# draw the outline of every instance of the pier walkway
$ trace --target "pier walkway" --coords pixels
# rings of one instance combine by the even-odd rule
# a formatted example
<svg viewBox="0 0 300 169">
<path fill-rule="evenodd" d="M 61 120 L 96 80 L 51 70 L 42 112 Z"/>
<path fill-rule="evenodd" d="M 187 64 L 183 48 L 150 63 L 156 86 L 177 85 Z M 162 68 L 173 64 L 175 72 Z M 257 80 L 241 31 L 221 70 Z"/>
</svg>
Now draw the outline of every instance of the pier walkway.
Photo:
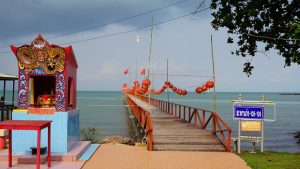
<svg viewBox="0 0 300 169">
<path fill-rule="evenodd" d="M 141 125 L 147 135 L 148 141 L 148 150 L 153 150 L 162 151 L 166 150 L 175 151 L 230 151 L 231 128 L 215 113 L 210 111 L 177 104 L 155 99 L 151 99 L 141 96 L 125 95 L 126 100 L 129 105 L 131 110 Z"/>
</svg>

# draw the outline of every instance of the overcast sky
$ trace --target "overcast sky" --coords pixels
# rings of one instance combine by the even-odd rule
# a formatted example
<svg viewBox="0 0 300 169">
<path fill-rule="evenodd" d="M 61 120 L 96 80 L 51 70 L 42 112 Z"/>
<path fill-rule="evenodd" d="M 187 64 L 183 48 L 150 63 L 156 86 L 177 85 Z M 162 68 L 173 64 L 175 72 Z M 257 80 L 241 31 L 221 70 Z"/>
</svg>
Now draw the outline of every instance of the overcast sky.
<svg viewBox="0 0 300 169">
<path fill-rule="evenodd" d="M 131 19 L 115 23 L 110 22 L 166 6 L 181 0 L 75 0 L 69 1 L 53 0 L 1 0 L 0 5 L 0 47 L 0 72 L 17 75 L 17 60 L 8 47 L 10 43 L 18 46 L 26 42 L 31 42 L 40 32 L 46 39 L 56 36 L 88 28 L 110 23 L 104 26 L 61 37 L 49 39 L 49 43 L 57 44 L 72 45 L 79 65 L 78 72 L 78 90 L 101 90 L 108 91 L 121 89 L 122 84 L 129 80 L 129 75 L 124 75 L 123 71 L 129 67 L 132 79 L 135 78 L 135 66 L 137 61 L 137 70 L 147 67 L 150 42 L 150 29 L 142 29 L 143 27 L 151 25 L 151 19 L 153 15 L 155 24 L 193 12 L 199 4 L 200 0 L 189 0 L 167 8 Z M 212 29 L 210 23 L 212 19 L 210 10 L 154 27 L 153 34 L 153 41 L 150 71 L 156 74 L 166 74 L 166 60 L 169 59 L 169 74 L 181 74 L 205 76 L 212 76 L 210 41 L 210 35 L 213 34 L 214 50 L 216 65 L 217 91 L 229 91 L 244 92 L 249 91 L 270 92 L 300 92 L 300 65 L 294 65 L 284 68 L 284 59 L 273 50 L 266 55 L 260 53 L 251 60 L 255 68 L 251 77 L 242 72 L 244 62 L 250 59 L 250 57 L 242 58 L 229 53 L 238 46 L 226 43 L 228 36 L 225 29 L 217 31 Z M 196 86 L 210 79 L 208 77 L 197 78 L 187 77 L 173 77 L 169 78 L 171 82 L 180 88 L 191 90 Z M 140 29 L 132 32 L 78 43 L 69 43 L 72 42 L 126 31 Z M 154 88 L 159 89 L 165 80 L 166 76 L 155 76 Z M 138 73 L 138 80 L 143 79 Z M 137 34 L 140 38 L 137 43 Z"/>
</svg>

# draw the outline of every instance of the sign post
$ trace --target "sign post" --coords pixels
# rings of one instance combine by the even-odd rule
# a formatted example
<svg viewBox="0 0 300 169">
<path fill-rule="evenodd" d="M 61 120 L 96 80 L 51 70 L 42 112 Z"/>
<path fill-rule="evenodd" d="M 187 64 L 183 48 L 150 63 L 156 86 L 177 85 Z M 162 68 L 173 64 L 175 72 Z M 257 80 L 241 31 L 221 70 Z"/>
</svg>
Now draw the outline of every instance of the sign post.
<svg viewBox="0 0 300 169">
<path fill-rule="evenodd" d="M 242 100 L 240 94 L 239 96 L 239 100 L 233 100 L 233 119 L 239 120 L 238 121 L 238 129 L 237 150 L 239 154 L 240 152 L 240 148 L 241 140 L 243 140 L 253 142 L 254 148 L 255 146 L 255 142 L 260 142 L 261 144 L 261 152 L 263 152 L 264 138 L 264 121 L 275 121 L 276 115 L 276 104 L 271 101 L 265 101 L 265 96 L 263 95 L 261 101 Z M 273 105 L 274 107 L 274 119 L 266 119 L 265 116 L 265 109 L 264 105 Z M 244 132 L 260 132 L 260 136 L 247 136 L 241 135 L 242 130 Z"/>
<path fill-rule="evenodd" d="M 234 106 L 234 117 L 232 118 L 237 119 L 254 120 L 263 120 L 264 116 L 264 109 L 263 107 L 253 106 Z"/>
</svg>

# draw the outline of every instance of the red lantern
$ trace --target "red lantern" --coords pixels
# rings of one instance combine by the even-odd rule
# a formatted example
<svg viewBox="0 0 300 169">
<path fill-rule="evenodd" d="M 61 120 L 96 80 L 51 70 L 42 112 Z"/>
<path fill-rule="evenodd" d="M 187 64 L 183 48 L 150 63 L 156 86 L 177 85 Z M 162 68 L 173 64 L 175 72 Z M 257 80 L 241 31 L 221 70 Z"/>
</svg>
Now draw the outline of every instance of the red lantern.
<svg viewBox="0 0 300 169">
<path fill-rule="evenodd" d="M 145 84 L 143 84 L 142 87 L 142 89 L 147 89 L 149 87 Z"/>
<path fill-rule="evenodd" d="M 177 89 L 175 92 L 180 95 L 181 95 L 181 89 Z"/>
<path fill-rule="evenodd" d="M 168 80 L 167 82 L 166 80 L 165 85 L 169 86 L 171 84 Z"/>
<path fill-rule="evenodd" d="M 146 93 L 148 90 L 148 88 L 143 88 L 141 89 L 142 93 Z"/>
<path fill-rule="evenodd" d="M 150 86 L 151 83 L 149 79 L 144 79 L 142 82 L 143 85 Z"/>
<path fill-rule="evenodd" d="M 148 87 L 149 86 L 151 85 L 151 81 L 148 79 L 146 79 Z"/>
<path fill-rule="evenodd" d="M 207 89 L 206 85 L 202 85 L 204 86 L 201 86 L 201 88 L 203 92 L 207 90 L 208 88 Z"/>
<path fill-rule="evenodd" d="M 172 89 L 174 88 L 174 85 L 170 83 L 169 88 Z"/>
<path fill-rule="evenodd" d="M 196 88 L 195 92 L 196 90 L 196 93 L 200 94 L 202 92 L 202 88 L 201 87 L 197 87 L 199 88 Z"/>
<path fill-rule="evenodd" d="M 165 84 L 163 87 L 164 90 L 168 88 L 167 87 Z"/>
<path fill-rule="evenodd" d="M 177 89 L 177 87 L 173 87 L 172 90 L 175 92 Z"/>
<path fill-rule="evenodd" d="M 148 79 L 144 79 L 142 82 L 142 85 L 147 85 L 147 81 L 146 80 Z"/>
<path fill-rule="evenodd" d="M 210 81 L 206 82 L 206 87 L 209 88 L 213 88 L 214 86 L 214 82 L 213 81 Z"/>
<path fill-rule="evenodd" d="M 185 90 L 183 90 L 182 94 L 185 95 L 187 94 L 187 91 Z"/>
</svg>

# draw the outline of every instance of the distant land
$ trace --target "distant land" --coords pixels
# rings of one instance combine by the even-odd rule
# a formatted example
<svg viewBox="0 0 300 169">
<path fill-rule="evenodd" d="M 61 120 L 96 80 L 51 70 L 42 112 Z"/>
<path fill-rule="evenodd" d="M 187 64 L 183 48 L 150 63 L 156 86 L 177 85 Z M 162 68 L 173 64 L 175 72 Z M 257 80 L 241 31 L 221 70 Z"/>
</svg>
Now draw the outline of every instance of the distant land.
<svg viewBox="0 0 300 169">
<path fill-rule="evenodd" d="M 300 95 L 300 93 L 278 93 L 281 95 Z"/>
</svg>

